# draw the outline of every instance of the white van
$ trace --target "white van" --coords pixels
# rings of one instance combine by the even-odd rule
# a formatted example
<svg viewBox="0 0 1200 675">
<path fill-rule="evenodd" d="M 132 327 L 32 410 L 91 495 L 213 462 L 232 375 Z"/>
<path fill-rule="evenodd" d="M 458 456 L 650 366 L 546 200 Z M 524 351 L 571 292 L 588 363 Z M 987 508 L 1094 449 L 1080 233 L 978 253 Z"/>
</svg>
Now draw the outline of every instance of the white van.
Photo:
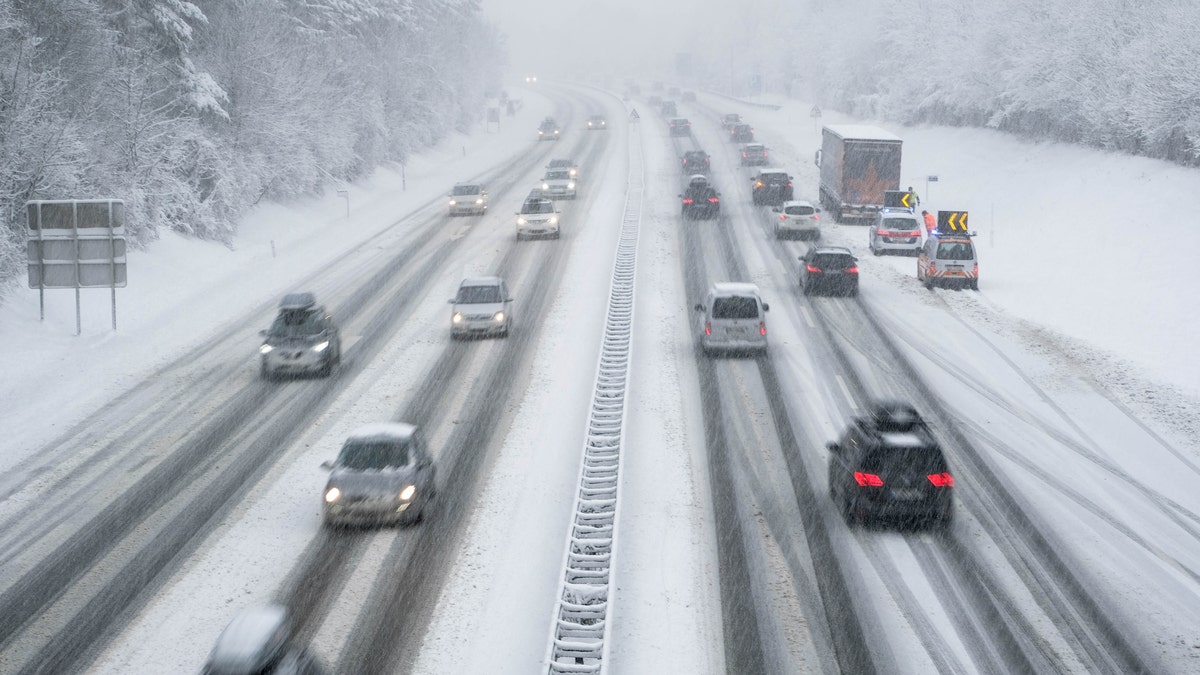
<svg viewBox="0 0 1200 675">
<path fill-rule="evenodd" d="M 716 352 L 751 352 L 765 354 L 768 346 L 765 319 L 765 313 L 770 307 L 762 301 L 758 287 L 753 283 L 720 282 L 712 285 L 703 304 L 697 304 L 694 309 L 701 314 L 699 326 L 701 345 L 705 353 L 710 355 Z"/>
</svg>

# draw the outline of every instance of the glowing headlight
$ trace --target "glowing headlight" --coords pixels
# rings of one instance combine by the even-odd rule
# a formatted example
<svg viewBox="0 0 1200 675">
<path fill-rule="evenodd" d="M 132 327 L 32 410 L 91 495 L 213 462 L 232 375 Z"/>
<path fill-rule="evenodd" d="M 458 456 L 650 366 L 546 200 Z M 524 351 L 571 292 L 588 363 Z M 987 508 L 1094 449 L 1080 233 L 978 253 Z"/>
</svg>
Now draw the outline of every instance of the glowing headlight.
<svg viewBox="0 0 1200 675">
<path fill-rule="evenodd" d="M 482 205 L 483 203 L 483 199 L 481 198 L 477 198 L 475 202 L 478 205 Z"/>
<path fill-rule="evenodd" d="M 450 206 L 455 206 L 457 202 L 453 199 L 452 199 L 448 201 Z"/>
<path fill-rule="evenodd" d="M 550 218 L 549 221 L 550 224 L 557 224 L 559 219 L 555 216 Z"/>
<path fill-rule="evenodd" d="M 271 352 L 274 348 L 269 344 L 263 344 L 260 348 L 260 353 L 265 355 Z"/>
<path fill-rule="evenodd" d="M 538 133 L 539 135 L 543 135 L 545 133 L 541 130 L 539 130 Z"/>
<path fill-rule="evenodd" d="M 321 352 L 328 348 L 329 344 L 329 341 L 324 341 L 312 347 L 313 351 L 317 352 Z"/>
<path fill-rule="evenodd" d="M 568 189 L 575 189 L 576 186 L 574 182 L 573 181 L 568 183 Z"/>
<path fill-rule="evenodd" d="M 542 188 L 544 190 L 549 190 L 550 186 L 548 183 L 543 183 Z"/>
<path fill-rule="evenodd" d="M 400 500 L 404 501 L 408 501 L 412 499 L 415 494 L 416 490 L 415 485 L 408 485 L 402 489 L 398 495 Z"/>
<path fill-rule="evenodd" d="M 503 311 L 494 314 L 493 319 L 496 322 L 503 322 L 505 318 L 505 315 Z"/>
<path fill-rule="evenodd" d="M 326 492 L 324 498 L 326 503 L 331 503 L 335 502 L 339 500 L 341 496 L 341 492 L 339 488 L 335 487 L 330 487 Z"/>
<path fill-rule="evenodd" d="M 569 172 L 570 176 L 574 177 L 575 176 L 577 175 L 577 170 L 575 169 L 571 169 Z"/>
<path fill-rule="evenodd" d="M 461 323 L 464 317 L 461 313 L 457 312 L 452 315 L 452 322 L 456 324 Z"/>
<path fill-rule="evenodd" d="M 519 225 L 523 225 L 527 224 L 527 220 L 524 218 L 518 218 L 517 220 L 517 224 Z"/>
</svg>

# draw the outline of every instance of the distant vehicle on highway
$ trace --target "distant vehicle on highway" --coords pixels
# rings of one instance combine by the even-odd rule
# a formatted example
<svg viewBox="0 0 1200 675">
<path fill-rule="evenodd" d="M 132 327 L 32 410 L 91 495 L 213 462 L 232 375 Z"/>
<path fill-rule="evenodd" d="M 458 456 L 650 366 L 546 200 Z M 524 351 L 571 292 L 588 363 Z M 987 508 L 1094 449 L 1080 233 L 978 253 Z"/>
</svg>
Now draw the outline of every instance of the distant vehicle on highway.
<svg viewBox="0 0 1200 675">
<path fill-rule="evenodd" d="M 565 158 L 554 158 L 546 165 L 546 169 L 564 169 L 568 170 L 570 177 L 577 180 L 581 177 L 577 163 L 573 159 Z"/>
<path fill-rule="evenodd" d="M 688 119 L 680 117 L 675 117 L 668 120 L 669 135 L 674 136 L 687 136 L 691 134 L 691 127 L 690 122 Z"/>
<path fill-rule="evenodd" d="M 286 294 L 280 303 L 277 315 L 269 328 L 259 332 L 265 338 L 259 348 L 260 358 L 260 375 L 265 379 L 272 379 L 278 375 L 306 374 L 315 372 L 323 376 L 329 376 L 341 359 L 341 343 L 338 329 L 324 307 L 318 304 L 312 292 Z"/>
<path fill-rule="evenodd" d="M 353 431 L 344 443 L 336 459 L 321 466 L 331 471 L 324 491 L 323 506 L 324 523 L 328 526 L 363 524 L 368 525 L 420 522 L 430 508 L 436 493 L 436 468 L 426 448 L 424 437 L 413 424 L 389 423 L 368 424 Z"/>
<path fill-rule="evenodd" d="M 607 130 L 607 121 L 605 115 L 591 115 L 587 121 L 587 126 L 589 130 Z"/>
<path fill-rule="evenodd" d="M 808 239 L 816 240 L 820 238 L 820 209 L 814 206 L 811 202 L 800 200 L 784 201 L 781 206 L 772 208 L 773 213 L 777 214 L 773 219 L 773 230 L 777 239 L 796 237 L 803 240 Z"/>
<path fill-rule="evenodd" d="M 816 293 L 839 294 L 857 297 L 859 289 L 859 272 L 856 259 L 848 248 L 835 246 L 813 246 L 800 258 L 801 264 L 799 270 L 799 283 L 804 294 L 809 295 Z"/>
<path fill-rule="evenodd" d="M 532 193 L 524 202 L 520 210 L 516 214 L 516 237 L 518 241 L 526 238 L 544 236 L 556 239 L 560 237 L 560 212 L 556 207 L 553 201 L 541 196 L 534 197 Z"/>
<path fill-rule="evenodd" d="M 735 125 L 743 123 L 743 119 L 741 115 L 736 113 L 728 113 L 721 116 L 721 127 L 728 132 Z"/>
<path fill-rule="evenodd" d="M 769 154 L 766 146 L 761 143 L 749 143 L 742 146 L 740 154 L 740 166 L 763 166 L 769 163 Z"/>
<path fill-rule="evenodd" d="M 729 127 L 730 141 L 738 143 L 748 143 L 754 141 L 754 129 L 748 124 L 742 123 L 738 123 Z"/>
<path fill-rule="evenodd" d="M 686 220 L 693 220 L 698 219 L 707 220 L 719 217 L 720 209 L 720 200 L 719 195 L 704 175 L 698 174 L 690 177 L 683 193 L 679 195 L 681 200 L 681 215 Z"/>
<path fill-rule="evenodd" d="M 681 159 L 681 168 L 684 174 L 690 175 L 701 174 L 708 174 L 711 162 L 710 157 L 707 152 L 700 150 L 692 150 L 685 152 Z"/>
<path fill-rule="evenodd" d="M 918 255 L 922 246 L 922 232 L 925 226 L 922 218 L 908 209 L 892 209 L 885 207 L 879 211 L 869 228 L 868 237 L 870 250 L 874 255 L 879 256 L 886 252 L 896 252 L 914 255 Z"/>
<path fill-rule="evenodd" d="M 791 176 L 787 171 L 778 169 L 759 169 L 752 179 L 753 184 L 752 193 L 752 200 L 755 205 L 769 205 L 776 206 L 794 199 L 794 189 Z"/>
<path fill-rule="evenodd" d="M 689 90 L 684 90 L 681 95 L 681 100 L 685 102 L 695 102 L 697 99 L 696 93 Z"/>
<path fill-rule="evenodd" d="M 557 140 L 560 136 L 560 129 L 558 125 L 553 119 L 548 117 L 541 122 L 538 131 L 539 140 Z"/>
<path fill-rule="evenodd" d="M 488 206 L 488 194 L 483 185 L 476 183 L 460 183 L 453 186 L 449 198 L 448 207 L 450 215 L 482 215 L 486 213 Z"/>
<path fill-rule="evenodd" d="M 917 266 L 917 278 L 926 288 L 931 289 L 936 285 L 959 288 L 965 287 L 978 291 L 979 269 L 976 251 L 971 237 L 959 235 L 928 236 L 918 255 Z"/>
<path fill-rule="evenodd" d="M 829 442 L 828 484 L 831 498 L 849 524 L 878 519 L 910 524 L 948 525 L 953 517 L 953 497 L 954 481 L 941 448 L 931 431 L 912 406 L 904 402 L 885 401 L 873 404 L 866 415 L 854 419 L 837 442 Z"/>
<path fill-rule="evenodd" d="M 577 195 L 576 182 L 571 176 L 570 170 L 565 168 L 547 169 L 542 180 L 541 189 L 543 196 L 552 199 L 575 199 Z"/>
<path fill-rule="evenodd" d="M 202 670 L 202 675 L 322 675 L 325 671 L 315 657 L 302 648 L 294 645 L 290 615 L 283 605 L 272 604 L 241 610 L 221 633 Z"/>
<path fill-rule="evenodd" d="M 661 113 L 664 117 L 672 117 L 678 115 L 677 105 L 674 100 L 663 100 L 660 107 Z"/>
</svg>

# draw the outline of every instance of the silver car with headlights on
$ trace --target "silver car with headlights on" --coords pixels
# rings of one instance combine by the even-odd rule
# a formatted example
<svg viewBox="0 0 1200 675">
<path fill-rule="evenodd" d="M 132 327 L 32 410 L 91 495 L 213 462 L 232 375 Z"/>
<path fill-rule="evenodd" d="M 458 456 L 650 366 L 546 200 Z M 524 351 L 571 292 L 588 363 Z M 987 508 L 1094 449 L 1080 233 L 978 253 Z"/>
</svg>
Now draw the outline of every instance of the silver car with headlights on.
<svg viewBox="0 0 1200 675">
<path fill-rule="evenodd" d="M 520 240 L 530 237 L 538 237 L 543 236 L 555 238 L 560 238 L 560 212 L 551 200 L 540 196 L 535 196 L 531 193 L 530 197 L 523 202 L 521 210 L 516 213 L 516 238 Z M 537 194 L 542 194 L 539 189 Z"/>
<path fill-rule="evenodd" d="M 417 427 L 403 423 L 374 423 L 359 428 L 346 439 L 336 460 L 323 464 L 331 473 L 324 491 L 323 514 L 325 524 L 329 526 L 363 524 L 415 523 L 421 520 L 435 496 L 435 466 L 427 451 L 424 439 Z"/>
<path fill-rule="evenodd" d="M 325 308 L 317 303 L 314 295 L 308 292 L 287 294 L 280 303 L 278 313 L 269 329 L 259 332 L 265 338 L 259 349 L 260 357 L 260 375 L 266 379 L 285 374 L 303 374 L 315 372 L 327 377 L 341 360 L 341 345 L 339 331 Z"/>
<path fill-rule="evenodd" d="M 497 335 L 507 338 L 512 320 L 512 301 L 506 283 L 499 276 L 465 278 L 461 283 L 455 297 L 448 301 L 452 305 L 451 322 L 451 334 L 453 338 L 461 338 L 469 336 L 486 336 Z"/>
<path fill-rule="evenodd" d="M 449 197 L 448 206 L 450 216 L 461 215 L 482 215 L 487 212 L 488 204 L 488 194 L 482 185 L 475 183 L 460 183 L 453 186 Z"/>
</svg>

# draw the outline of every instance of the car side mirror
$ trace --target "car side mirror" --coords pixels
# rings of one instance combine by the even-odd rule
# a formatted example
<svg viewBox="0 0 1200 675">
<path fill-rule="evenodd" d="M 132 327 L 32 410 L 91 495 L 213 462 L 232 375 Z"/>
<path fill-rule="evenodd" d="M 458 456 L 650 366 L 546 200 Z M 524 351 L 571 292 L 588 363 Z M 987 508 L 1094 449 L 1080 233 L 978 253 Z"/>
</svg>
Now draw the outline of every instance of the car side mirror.
<svg viewBox="0 0 1200 675">
<path fill-rule="evenodd" d="M 769 311 L 769 304 L 765 303 L 763 303 L 763 311 Z"/>
<path fill-rule="evenodd" d="M 773 212 L 778 213 L 782 213 L 781 208 L 777 207 L 773 207 L 772 210 Z"/>
<path fill-rule="evenodd" d="M 826 447 L 831 453 L 838 454 L 841 450 L 840 445 L 836 442 L 827 442 Z"/>
<path fill-rule="evenodd" d="M 819 208 L 814 208 L 814 212 L 817 213 L 821 213 L 822 210 Z"/>
<path fill-rule="evenodd" d="M 320 467 L 327 470 L 331 470 L 333 467 L 333 461 L 327 460 L 321 463 Z"/>
</svg>

